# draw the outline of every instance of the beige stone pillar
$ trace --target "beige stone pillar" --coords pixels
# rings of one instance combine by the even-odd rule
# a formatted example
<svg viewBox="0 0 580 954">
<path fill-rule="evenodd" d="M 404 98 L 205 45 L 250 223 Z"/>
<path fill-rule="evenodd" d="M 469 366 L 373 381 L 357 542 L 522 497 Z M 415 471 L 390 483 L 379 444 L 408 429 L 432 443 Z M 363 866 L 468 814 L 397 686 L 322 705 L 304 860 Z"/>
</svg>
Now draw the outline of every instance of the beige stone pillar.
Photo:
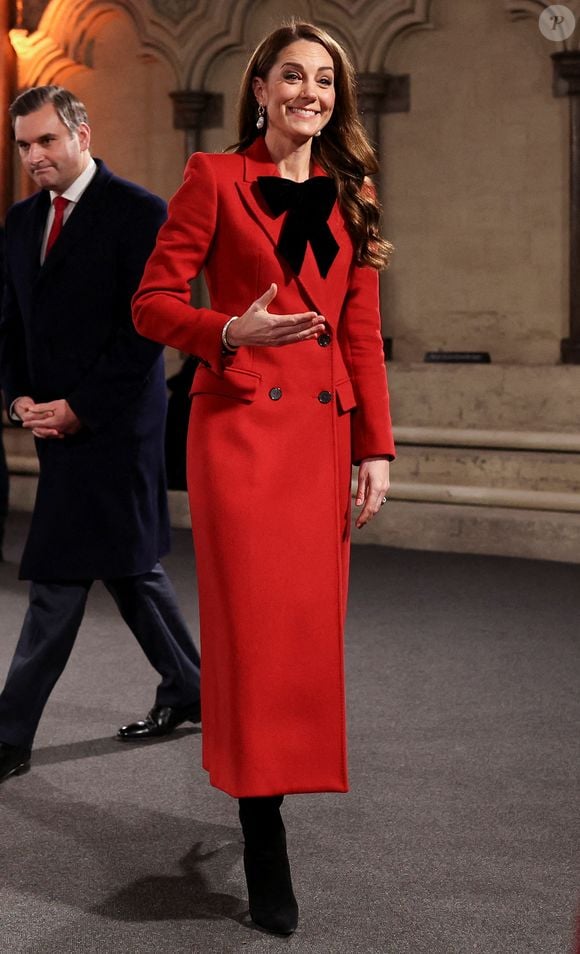
<svg viewBox="0 0 580 954">
<path fill-rule="evenodd" d="M 361 113 L 367 134 L 378 154 L 380 154 L 380 117 L 385 111 L 384 107 L 388 86 L 388 75 L 380 73 L 361 73 L 358 77 L 358 106 Z"/>
<path fill-rule="evenodd" d="M 363 72 L 358 75 L 358 103 L 368 135 L 376 150 L 380 161 L 381 153 L 380 118 L 382 114 L 398 112 L 408 112 L 410 108 L 410 75 L 395 75 L 386 73 L 370 72 Z"/>
<path fill-rule="evenodd" d="M 561 340 L 561 359 L 564 364 L 580 364 L 580 51 L 575 50 L 556 53 L 552 55 L 554 70 L 554 96 L 569 96 L 570 118 L 570 202 L 569 302 L 569 336 Z"/>
<path fill-rule="evenodd" d="M 14 200 L 13 173 L 13 150 L 10 120 L 8 114 L 8 108 L 16 93 L 16 57 L 9 39 L 9 31 L 16 23 L 15 14 L 15 5 L 11 2 L 0 3 L 0 220 L 3 221 L 7 210 Z"/>
<path fill-rule="evenodd" d="M 410 108 L 410 77 L 406 75 L 395 75 L 386 73 L 370 72 L 363 72 L 358 75 L 358 104 L 369 138 L 375 149 L 380 164 L 384 159 L 385 150 L 381 141 L 380 126 L 381 116 L 386 113 L 397 112 L 407 112 Z M 383 343 L 386 360 L 391 360 L 393 351 L 393 342 L 391 337 L 383 337 Z M 380 178 L 376 184 L 380 195 Z"/>
<path fill-rule="evenodd" d="M 185 158 L 186 162 L 192 153 L 200 150 L 202 145 L 202 129 L 212 126 L 221 125 L 223 108 L 221 95 L 211 93 L 201 90 L 179 90 L 170 94 L 173 102 L 174 110 L 174 127 L 185 131 Z M 198 278 L 191 284 L 191 304 L 198 307 L 202 304 L 203 296 L 203 284 Z"/>
<path fill-rule="evenodd" d="M 174 110 L 174 128 L 185 130 L 185 152 L 186 160 L 193 152 L 201 150 L 202 140 L 202 132 L 204 128 L 219 126 L 222 124 L 222 98 L 220 94 L 215 94 L 201 90 L 179 90 L 170 94 L 173 102 Z"/>
</svg>

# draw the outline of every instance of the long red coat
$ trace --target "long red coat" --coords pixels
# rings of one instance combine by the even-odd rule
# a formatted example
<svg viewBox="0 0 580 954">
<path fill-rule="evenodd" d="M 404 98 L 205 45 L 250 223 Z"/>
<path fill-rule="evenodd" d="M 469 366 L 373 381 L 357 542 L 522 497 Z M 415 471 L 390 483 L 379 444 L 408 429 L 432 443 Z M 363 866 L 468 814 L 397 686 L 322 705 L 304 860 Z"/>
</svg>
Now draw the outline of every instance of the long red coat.
<svg viewBox="0 0 580 954">
<path fill-rule="evenodd" d="M 351 463 L 365 457 L 394 454 L 379 320 L 377 271 L 354 265 L 352 243 L 336 204 L 328 223 L 341 248 L 325 280 L 321 277 L 309 245 L 299 278 L 274 251 L 284 219 L 273 219 L 255 181 L 259 175 L 278 175 L 262 138 L 243 154 L 192 155 L 134 300 L 134 320 L 141 334 L 200 357 L 204 363 L 195 374 L 188 441 L 188 482 L 198 576 L 202 651 L 203 762 L 213 784 L 236 797 L 347 789 L 343 649 L 348 567 Z M 241 347 L 233 357 L 222 356 L 221 331 L 228 317 L 242 314 L 275 281 L 279 292 L 268 310 L 277 314 L 314 310 L 325 316 L 328 336 L 279 348 Z M 191 308 L 189 281 L 204 268 L 212 307 Z"/>
</svg>

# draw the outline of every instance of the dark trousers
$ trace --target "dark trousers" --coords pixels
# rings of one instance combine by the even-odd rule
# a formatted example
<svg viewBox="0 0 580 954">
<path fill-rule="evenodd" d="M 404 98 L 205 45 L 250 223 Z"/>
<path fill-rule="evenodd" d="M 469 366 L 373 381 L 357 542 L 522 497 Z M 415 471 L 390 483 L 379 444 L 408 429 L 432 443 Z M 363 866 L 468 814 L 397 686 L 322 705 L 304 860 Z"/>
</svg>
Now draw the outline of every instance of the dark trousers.
<svg viewBox="0 0 580 954">
<path fill-rule="evenodd" d="M 45 705 L 54 686 L 65 668 L 79 630 L 92 580 L 69 582 L 32 582 L 30 588 L 30 602 L 4 688 L 0 696 L 0 741 L 17 746 L 31 746 Z M 132 631 L 152 666 L 158 671 L 162 678 L 157 690 L 156 704 L 170 706 L 190 705 L 198 700 L 200 681 L 200 658 L 178 607 L 174 591 L 159 562 L 150 572 L 136 576 L 103 581 L 116 603 L 124 620 Z"/>
</svg>

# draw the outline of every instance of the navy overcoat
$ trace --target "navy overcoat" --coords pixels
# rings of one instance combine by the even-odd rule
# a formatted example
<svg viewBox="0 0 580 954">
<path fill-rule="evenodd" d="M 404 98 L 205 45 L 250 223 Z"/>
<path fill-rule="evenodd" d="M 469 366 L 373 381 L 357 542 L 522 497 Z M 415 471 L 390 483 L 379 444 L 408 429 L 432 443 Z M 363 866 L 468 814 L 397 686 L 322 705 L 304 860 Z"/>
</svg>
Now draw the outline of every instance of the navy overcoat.
<svg viewBox="0 0 580 954">
<path fill-rule="evenodd" d="M 166 399 L 162 347 L 139 336 L 132 325 L 130 303 L 166 213 L 164 200 L 115 176 L 97 159 L 98 171 L 71 214 L 44 265 L 40 266 L 40 249 L 51 197 L 45 190 L 13 206 L 6 219 L 6 284 L 0 331 L 0 377 L 8 404 L 19 396 L 30 395 L 37 403 L 65 398 L 84 425 L 76 435 L 59 439 L 35 440 L 41 468 L 36 502 L 21 566 L 21 579 L 61 580 L 113 578 L 147 572 L 168 549 L 169 533 L 163 452 Z"/>
</svg>

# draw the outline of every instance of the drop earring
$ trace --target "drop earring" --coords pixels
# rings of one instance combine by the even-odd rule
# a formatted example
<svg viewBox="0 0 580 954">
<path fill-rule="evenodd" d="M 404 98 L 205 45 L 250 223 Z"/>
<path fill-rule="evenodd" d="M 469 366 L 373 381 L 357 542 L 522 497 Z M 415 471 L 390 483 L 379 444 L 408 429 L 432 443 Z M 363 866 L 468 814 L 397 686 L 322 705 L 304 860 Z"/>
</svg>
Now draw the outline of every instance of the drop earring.
<svg viewBox="0 0 580 954">
<path fill-rule="evenodd" d="M 263 105 L 259 104 L 258 107 L 258 116 L 256 122 L 256 127 L 259 131 L 264 127 L 265 123 L 265 109 Z"/>
</svg>

